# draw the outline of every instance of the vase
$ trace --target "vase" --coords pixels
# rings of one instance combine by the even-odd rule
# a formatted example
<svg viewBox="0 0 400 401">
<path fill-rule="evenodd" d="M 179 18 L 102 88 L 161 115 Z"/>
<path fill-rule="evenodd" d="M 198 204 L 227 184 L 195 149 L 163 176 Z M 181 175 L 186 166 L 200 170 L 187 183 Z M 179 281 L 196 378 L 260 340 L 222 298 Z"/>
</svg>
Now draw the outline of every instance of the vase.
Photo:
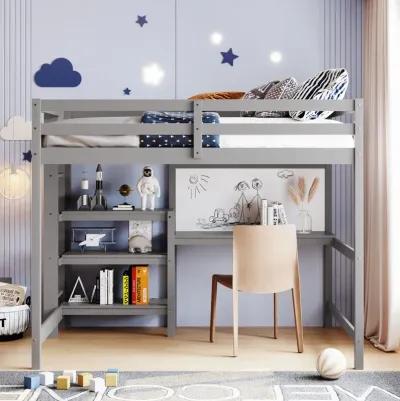
<svg viewBox="0 0 400 401">
<path fill-rule="evenodd" d="M 306 209 L 303 208 L 299 210 L 297 220 L 297 231 L 300 233 L 304 234 L 308 234 L 312 232 L 312 218 L 310 212 Z"/>
</svg>

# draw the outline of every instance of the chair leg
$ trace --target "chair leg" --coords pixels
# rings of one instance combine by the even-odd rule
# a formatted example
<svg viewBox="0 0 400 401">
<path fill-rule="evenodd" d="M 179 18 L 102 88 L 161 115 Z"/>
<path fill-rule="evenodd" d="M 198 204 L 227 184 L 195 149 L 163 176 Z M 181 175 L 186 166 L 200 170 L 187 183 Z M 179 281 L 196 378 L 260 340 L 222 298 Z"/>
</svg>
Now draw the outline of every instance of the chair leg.
<svg viewBox="0 0 400 401">
<path fill-rule="evenodd" d="M 233 289 L 232 291 L 233 297 L 233 345 L 233 356 L 237 357 L 238 353 L 238 293 L 237 289 Z"/>
<path fill-rule="evenodd" d="M 217 295 L 217 289 L 218 283 L 217 278 L 214 274 L 212 277 L 211 304 L 210 321 L 210 342 L 212 343 L 214 342 L 215 332 L 216 309 Z"/>
<path fill-rule="evenodd" d="M 278 320 L 279 316 L 278 315 L 279 303 L 278 294 L 276 293 L 274 293 L 274 338 L 277 339 L 278 337 Z"/>
<path fill-rule="evenodd" d="M 298 352 L 301 353 L 303 352 L 303 332 L 302 317 L 301 306 L 300 293 L 300 289 L 298 284 L 296 284 L 292 291 L 293 304 L 296 329 L 296 333 Z"/>
</svg>

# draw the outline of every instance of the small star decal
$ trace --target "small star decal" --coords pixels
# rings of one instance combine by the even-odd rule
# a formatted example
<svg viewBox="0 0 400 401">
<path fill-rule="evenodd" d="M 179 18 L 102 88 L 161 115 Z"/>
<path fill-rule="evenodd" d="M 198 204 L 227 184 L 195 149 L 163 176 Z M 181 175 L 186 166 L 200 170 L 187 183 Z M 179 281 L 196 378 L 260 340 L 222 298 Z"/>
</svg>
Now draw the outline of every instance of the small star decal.
<svg viewBox="0 0 400 401">
<path fill-rule="evenodd" d="M 131 93 L 131 91 L 128 87 L 123 90 L 124 95 L 130 95 Z"/>
<path fill-rule="evenodd" d="M 28 152 L 23 152 L 23 161 L 31 162 L 32 160 L 32 154 L 31 150 L 26 151 Z"/>
<path fill-rule="evenodd" d="M 140 27 L 142 27 L 146 24 L 148 23 L 146 15 L 142 16 L 139 16 L 138 14 L 137 18 L 136 23 L 140 25 Z"/>
<path fill-rule="evenodd" d="M 239 57 L 238 55 L 234 54 L 232 48 L 228 48 L 230 49 L 226 52 L 220 52 L 220 53 L 222 56 L 222 60 L 221 62 L 222 64 L 227 63 L 233 66 L 233 63 L 235 59 Z"/>
</svg>

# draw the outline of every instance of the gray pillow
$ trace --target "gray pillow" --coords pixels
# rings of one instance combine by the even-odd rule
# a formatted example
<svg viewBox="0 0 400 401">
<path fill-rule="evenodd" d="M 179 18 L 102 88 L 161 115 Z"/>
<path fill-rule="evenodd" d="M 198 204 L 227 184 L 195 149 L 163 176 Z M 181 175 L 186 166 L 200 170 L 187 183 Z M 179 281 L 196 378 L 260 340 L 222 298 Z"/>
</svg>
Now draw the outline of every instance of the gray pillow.
<svg viewBox="0 0 400 401">
<path fill-rule="evenodd" d="M 292 99 L 298 90 L 299 86 L 295 78 L 289 77 L 277 83 L 269 90 L 264 98 L 265 99 L 275 100 L 280 99 Z M 263 111 L 261 112 L 256 112 L 254 116 L 262 118 L 275 117 L 285 117 L 290 114 L 286 111 Z"/>
<path fill-rule="evenodd" d="M 270 81 L 245 93 L 245 94 L 242 99 L 264 99 L 266 95 L 271 88 L 278 83 L 280 82 L 278 81 Z M 242 111 L 241 114 L 242 117 L 252 117 L 256 114 L 255 113 L 254 111 Z"/>
</svg>

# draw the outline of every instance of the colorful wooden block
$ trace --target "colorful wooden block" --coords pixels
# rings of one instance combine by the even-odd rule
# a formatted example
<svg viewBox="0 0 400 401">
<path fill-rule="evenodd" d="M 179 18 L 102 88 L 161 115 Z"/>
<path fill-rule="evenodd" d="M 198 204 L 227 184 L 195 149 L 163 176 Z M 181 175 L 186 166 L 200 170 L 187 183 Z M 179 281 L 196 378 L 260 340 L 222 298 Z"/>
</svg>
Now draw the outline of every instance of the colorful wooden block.
<svg viewBox="0 0 400 401">
<path fill-rule="evenodd" d="M 107 373 L 117 373 L 117 374 L 119 373 L 119 369 L 117 368 L 108 368 L 107 371 Z"/>
<path fill-rule="evenodd" d="M 30 375 L 24 377 L 24 388 L 27 389 L 33 389 L 31 390 L 38 388 L 40 385 L 40 376 L 38 375 Z"/>
<path fill-rule="evenodd" d="M 58 390 L 67 390 L 70 388 L 71 384 L 71 380 L 69 375 L 60 375 L 62 376 L 58 376 L 56 382 L 56 386 Z"/>
<path fill-rule="evenodd" d="M 108 372 L 106 372 L 105 375 L 105 385 L 108 387 L 117 387 L 118 385 L 118 373 Z"/>
<path fill-rule="evenodd" d="M 97 377 L 90 379 L 89 391 L 96 392 L 104 391 L 105 389 L 105 382 L 103 378 Z"/>
<path fill-rule="evenodd" d="M 77 382 L 79 386 L 84 387 L 88 387 L 90 384 L 90 379 L 94 378 L 92 377 L 94 376 L 90 373 L 85 372 L 83 373 L 79 373 L 77 376 Z"/>
<path fill-rule="evenodd" d="M 39 374 L 40 378 L 40 385 L 46 386 L 54 384 L 54 373 L 52 372 L 42 372 Z"/>
<path fill-rule="evenodd" d="M 64 370 L 62 375 L 65 376 L 69 376 L 70 378 L 70 383 L 72 384 L 76 384 L 77 379 L 77 375 L 76 370 Z"/>
</svg>

